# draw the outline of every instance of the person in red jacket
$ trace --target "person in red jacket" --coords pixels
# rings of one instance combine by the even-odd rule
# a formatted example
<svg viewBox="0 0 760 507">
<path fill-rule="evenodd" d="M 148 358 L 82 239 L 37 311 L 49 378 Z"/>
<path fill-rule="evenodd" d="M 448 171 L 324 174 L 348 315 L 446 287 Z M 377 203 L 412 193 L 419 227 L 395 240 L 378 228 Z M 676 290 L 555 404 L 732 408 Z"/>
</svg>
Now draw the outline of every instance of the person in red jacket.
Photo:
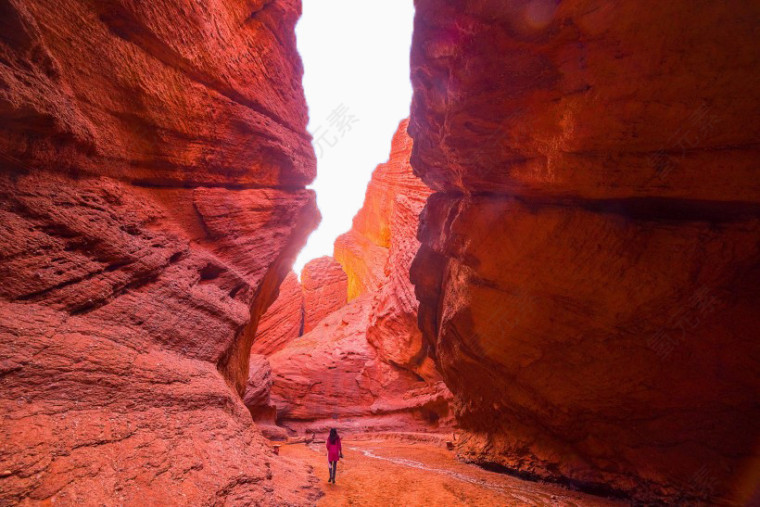
<svg viewBox="0 0 760 507">
<path fill-rule="evenodd" d="M 332 482 L 334 485 L 338 459 L 343 457 L 342 452 L 341 441 L 336 429 L 332 428 L 327 439 L 326 444 L 328 455 L 328 460 L 330 476 L 328 483 Z"/>
</svg>

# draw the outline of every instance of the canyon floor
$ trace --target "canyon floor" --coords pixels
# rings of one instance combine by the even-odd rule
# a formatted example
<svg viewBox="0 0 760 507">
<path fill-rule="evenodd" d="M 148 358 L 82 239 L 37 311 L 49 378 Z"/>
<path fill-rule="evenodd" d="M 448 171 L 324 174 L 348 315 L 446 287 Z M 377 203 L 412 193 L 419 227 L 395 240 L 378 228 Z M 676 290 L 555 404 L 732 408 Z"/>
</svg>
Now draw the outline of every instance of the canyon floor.
<svg viewBox="0 0 760 507">
<path fill-rule="evenodd" d="M 328 473 L 323 443 L 284 445 L 279 452 L 281 456 L 313 467 L 319 481 L 318 487 L 324 494 L 318 502 L 320 506 L 367 505 L 405 506 L 412 505 L 466 505 L 473 506 L 512 505 L 613 506 L 622 504 L 614 501 L 569 490 L 557 485 L 528 481 L 502 474 L 488 471 L 476 466 L 457 461 L 453 452 L 433 443 L 379 440 L 343 440 L 344 458 L 339 462 L 336 485 L 327 484 Z"/>
</svg>

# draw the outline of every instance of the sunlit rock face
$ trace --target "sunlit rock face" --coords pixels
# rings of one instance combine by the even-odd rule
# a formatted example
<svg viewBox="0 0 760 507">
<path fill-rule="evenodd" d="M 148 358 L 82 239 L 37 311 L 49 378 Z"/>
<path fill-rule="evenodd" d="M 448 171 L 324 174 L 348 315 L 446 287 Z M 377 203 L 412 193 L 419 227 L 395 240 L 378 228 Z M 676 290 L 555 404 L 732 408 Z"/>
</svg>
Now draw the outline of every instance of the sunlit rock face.
<svg viewBox="0 0 760 507">
<path fill-rule="evenodd" d="M 409 277 L 410 267 L 420 244 L 416 237 L 420 214 L 431 191 L 413 172 L 409 160 L 412 150 L 412 141 L 407 132 L 408 120 L 403 120 L 393 138 L 389 160 L 376 168 L 367 189 L 364 205 L 355 218 L 352 229 L 336 241 L 335 252 L 343 261 L 350 279 L 361 279 L 363 273 L 379 271 L 383 274 L 376 282 L 379 288 L 374 291 L 373 306 L 370 325 L 367 331 L 367 339 L 387 360 L 427 378 L 437 379 L 438 375 L 428 353 L 428 345 L 424 343 L 417 322 L 418 303 Z M 344 246 L 361 237 L 381 249 L 382 256 L 360 255 L 352 258 L 351 254 L 342 250 Z M 383 268 L 369 266 L 376 261 Z"/>
<path fill-rule="evenodd" d="M 335 241 L 335 255 L 343 267 L 328 256 L 307 263 L 302 274 L 304 297 L 305 334 L 268 356 L 272 377 L 271 401 L 277 408 L 277 422 L 292 432 L 321 432 L 334 426 L 349 431 L 415 431 L 448 430 L 452 422 L 448 404 L 450 394 L 437 373 L 417 325 L 417 303 L 409 276 L 409 268 L 419 244 L 415 236 L 420 212 L 430 191 L 412 172 L 410 163 L 411 141 L 406 133 L 407 123 L 405 119 L 393 138 L 389 160 L 376 168 L 368 187 L 364 205 L 355 217 L 352 230 Z M 324 309 L 337 301 L 336 286 L 344 302 L 326 316 Z M 346 281 L 352 300 L 346 305 Z M 252 411 L 260 410 L 261 406 L 251 406 Z M 251 372 L 252 377 L 262 373 Z"/>
<path fill-rule="evenodd" d="M 756 333 L 760 326 L 760 184 L 755 126 L 760 120 L 760 53 L 755 32 L 760 16 L 756 5 L 594 1 L 441 2 L 418 0 L 410 74 L 415 88 L 409 131 L 414 139 L 412 163 L 416 174 L 435 189 L 420 220 L 421 247 L 411 270 L 420 304 L 420 326 L 456 399 L 457 422 L 467 431 L 459 455 L 473 461 L 643 499 L 694 501 L 725 497 L 743 503 L 757 486 L 760 346 Z"/>
<path fill-rule="evenodd" d="M 337 238 L 334 247 L 334 257 L 343 267 L 348 276 L 348 298 L 353 299 L 363 294 L 376 290 L 388 280 L 389 252 L 394 249 L 397 254 L 401 248 L 414 249 L 416 244 L 415 234 L 419 212 L 431 190 L 412 173 L 409 159 L 412 149 L 412 142 L 407 133 L 408 120 L 403 120 L 393 138 L 389 160 L 377 166 L 368 185 L 363 206 L 354 218 L 351 230 Z M 400 263 L 390 263 L 391 269 L 401 272 L 408 271 L 408 264 L 399 259 Z"/>
<path fill-rule="evenodd" d="M 334 427 L 351 432 L 376 431 L 425 431 L 449 427 L 448 391 L 442 382 L 431 382 L 406 369 L 396 366 L 368 341 L 367 334 L 374 306 L 371 295 L 363 295 L 326 317 L 317 327 L 269 357 L 272 373 L 271 402 L 277 407 L 277 422 L 292 433 L 323 433 Z"/>
<path fill-rule="evenodd" d="M 347 301 L 347 277 L 340 265 L 331 256 L 324 256 L 308 262 L 304 267 L 301 274 L 303 295 L 303 332 L 307 333 L 311 330 L 328 315 L 345 305 Z"/>
<path fill-rule="evenodd" d="M 310 146 L 293 27 L 301 10 L 298 2 L 113 2 L 12 0 L 0 3 L 0 131 L 0 359 L 0 503 L 37 502 L 139 504 L 158 495 L 180 505 L 313 502 L 306 472 L 273 460 L 240 398 L 247 386 L 249 351 L 258 318 L 272 301 L 296 254 L 319 219 L 313 193 L 303 188 L 315 175 L 315 158 Z"/>
<path fill-rule="evenodd" d="M 279 292 L 276 300 L 261 317 L 258 324 L 254 341 L 251 350 L 252 354 L 268 355 L 275 352 L 302 334 L 303 322 L 303 300 L 302 287 L 296 274 L 291 271 L 285 278 L 279 288 Z"/>
<path fill-rule="evenodd" d="M 251 350 L 251 354 L 270 355 L 313 328 L 328 315 L 346 304 L 347 296 L 347 278 L 340 265 L 332 257 L 324 256 L 308 262 L 303 268 L 300 281 L 295 273 L 291 271 L 280 286 L 278 295 L 275 301 L 260 318 Z"/>
</svg>

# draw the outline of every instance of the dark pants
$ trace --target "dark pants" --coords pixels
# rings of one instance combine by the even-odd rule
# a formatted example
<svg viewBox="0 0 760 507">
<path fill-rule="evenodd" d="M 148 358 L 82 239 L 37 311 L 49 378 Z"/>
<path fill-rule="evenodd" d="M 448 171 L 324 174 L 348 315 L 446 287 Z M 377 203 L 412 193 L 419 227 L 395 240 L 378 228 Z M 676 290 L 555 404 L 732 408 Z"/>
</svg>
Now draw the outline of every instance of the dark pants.
<svg viewBox="0 0 760 507">
<path fill-rule="evenodd" d="M 337 468 L 337 461 L 333 461 L 329 462 L 329 467 L 330 477 L 329 481 L 331 481 L 335 484 L 335 476 Z"/>
</svg>

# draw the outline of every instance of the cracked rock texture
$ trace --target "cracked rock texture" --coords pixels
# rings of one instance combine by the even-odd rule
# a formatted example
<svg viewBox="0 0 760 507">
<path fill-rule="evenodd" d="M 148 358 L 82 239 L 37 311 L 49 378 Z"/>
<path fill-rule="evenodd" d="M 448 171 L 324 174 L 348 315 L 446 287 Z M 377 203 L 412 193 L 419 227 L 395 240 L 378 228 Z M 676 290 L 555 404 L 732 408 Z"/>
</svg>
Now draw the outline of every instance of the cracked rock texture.
<svg viewBox="0 0 760 507">
<path fill-rule="evenodd" d="M 409 268 L 419 244 L 415 237 L 420 212 L 430 191 L 413 173 L 409 161 L 412 145 L 406 131 L 408 122 L 403 120 L 393 138 L 389 160 L 376 168 L 369 184 L 363 206 L 354 219 L 351 231 L 335 240 L 335 256 L 342 266 L 329 257 L 313 260 L 305 266 L 303 273 L 305 325 L 312 314 L 319 313 L 311 330 L 306 324 L 304 335 L 280 348 L 268 357 L 272 376 L 271 402 L 276 406 L 278 423 L 292 432 L 322 432 L 334 426 L 347 431 L 448 431 L 453 423 L 448 404 L 450 395 L 435 368 L 417 325 L 417 303 L 409 276 Z M 335 305 L 339 297 L 332 297 L 336 286 L 340 288 L 341 305 Z M 328 304 L 338 307 L 325 316 L 323 308 Z M 254 412 L 266 408 L 259 405 L 248 406 Z M 346 305 L 346 286 L 350 294 L 352 300 Z M 262 373 L 251 371 L 252 379 Z M 278 301 L 273 306 L 289 306 Z"/>
<path fill-rule="evenodd" d="M 710 2 L 604 2 L 595 0 L 490 2 L 417 0 L 411 60 L 414 95 L 409 130 L 415 141 L 411 160 L 415 173 L 434 189 L 420 220 L 421 247 L 412 267 L 421 327 L 455 400 L 457 421 L 465 433 L 458 451 L 466 460 L 643 500 L 748 502 L 758 483 L 760 325 L 760 187 L 757 132 L 748 126 L 760 123 L 760 56 L 756 33 L 760 12 L 756 2 L 728 5 Z"/>
<path fill-rule="evenodd" d="M 241 399 L 248 383 L 249 351 L 259 316 L 269 307 L 296 254 L 319 219 L 313 192 L 303 189 L 315 174 L 315 159 L 305 127 L 306 109 L 300 83 L 302 71 L 292 30 L 301 10 L 298 1 L 181 3 L 177 1 L 129 2 L 0 0 L 0 307 L 0 503 L 138 504 L 160 495 L 165 503 L 188 505 L 313 502 L 317 497 L 307 470 L 273 458 Z"/>
</svg>

